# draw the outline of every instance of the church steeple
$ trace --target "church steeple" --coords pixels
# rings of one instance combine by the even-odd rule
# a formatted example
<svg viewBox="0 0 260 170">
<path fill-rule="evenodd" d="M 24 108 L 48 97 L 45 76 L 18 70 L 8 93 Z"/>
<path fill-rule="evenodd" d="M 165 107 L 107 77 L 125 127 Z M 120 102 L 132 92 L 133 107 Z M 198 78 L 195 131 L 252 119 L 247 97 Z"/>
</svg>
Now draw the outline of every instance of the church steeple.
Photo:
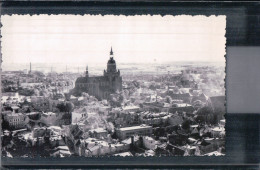
<svg viewBox="0 0 260 170">
<path fill-rule="evenodd" d="M 88 69 L 88 65 L 87 64 L 86 71 L 86 77 L 89 77 Z"/>
<path fill-rule="evenodd" d="M 113 56 L 113 54 L 112 45 L 111 47 L 110 56 L 114 57 Z"/>
<path fill-rule="evenodd" d="M 30 64 L 30 68 L 29 73 L 30 75 L 32 71 L 31 67 L 32 69 L 31 65 L 31 61 Z"/>
<path fill-rule="evenodd" d="M 109 61 L 108 59 L 107 68 L 107 72 L 113 73 L 116 72 L 116 63 L 113 57 L 114 57 L 113 54 L 113 50 L 111 46 L 110 57 Z"/>
</svg>

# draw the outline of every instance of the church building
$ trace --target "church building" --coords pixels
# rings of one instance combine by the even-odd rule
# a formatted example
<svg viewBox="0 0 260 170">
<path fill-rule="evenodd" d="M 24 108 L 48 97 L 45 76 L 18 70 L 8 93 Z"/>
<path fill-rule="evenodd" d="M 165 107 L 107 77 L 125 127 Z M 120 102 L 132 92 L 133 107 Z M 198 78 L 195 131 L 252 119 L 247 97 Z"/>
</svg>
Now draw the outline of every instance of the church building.
<svg viewBox="0 0 260 170">
<path fill-rule="evenodd" d="M 110 58 L 107 63 L 107 70 L 104 70 L 104 75 L 102 76 L 98 76 L 90 77 L 88 71 L 88 67 L 86 68 L 86 72 L 85 77 L 78 77 L 75 83 L 75 88 L 77 92 L 85 92 L 89 94 L 90 95 L 94 96 L 99 100 L 108 98 L 110 94 L 114 93 L 117 91 L 121 91 L 122 89 L 122 78 L 120 75 L 120 71 L 116 69 L 116 62 L 115 62 L 112 48 L 111 46 L 110 57 Z"/>
</svg>

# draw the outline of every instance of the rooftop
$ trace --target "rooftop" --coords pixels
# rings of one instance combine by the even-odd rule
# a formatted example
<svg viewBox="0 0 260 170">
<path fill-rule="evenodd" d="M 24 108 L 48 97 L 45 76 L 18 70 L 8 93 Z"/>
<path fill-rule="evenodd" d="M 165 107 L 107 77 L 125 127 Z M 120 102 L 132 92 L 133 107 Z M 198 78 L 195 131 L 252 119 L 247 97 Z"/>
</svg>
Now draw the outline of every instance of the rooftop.
<svg viewBox="0 0 260 170">
<path fill-rule="evenodd" d="M 57 126 L 50 126 L 46 129 L 52 129 L 61 130 L 61 127 Z"/>
<path fill-rule="evenodd" d="M 68 146 L 60 146 L 56 147 L 57 149 L 62 150 L 69 150 Z"/>
<path fill-rule="evenodd" d="M 224 131 L 224 128 L 216 127 L 212 129 L 212 131 L 219 132 Z"/>
<path fill-rule="evenodd" d="M 103 133 L 107 132 L 105 129 L 101 128 L 96 128 L 98 129 L 93 129 L 94 132 L 99 133 Z"/>
<path fill-rule="evenodd" d="M 133 130 L 141 129 L 152 128 L 152 126 L 150 126 L 143 124 L 144 125 L 137 126 L 127 127 L 121 128 L 118 130 L 122 131 L 126 131 Z"/>
<path fill-rule="evenodd" d="M 175 103 L 174 102 L 173 107 L 190 107 L 192 105 L 185 103 Z"/>
<path fill-rule="evenodd" d="M 134 156 L 130 153 L 132 152 L 124 152 L 122 153 L 114 154 L 114 156 L 124 156 L 122 157 L 127 156 Z"/>
<path fill-rule="evenodd" d="M 14 110 L 19 109 L 19 107 L 17 106 L 12 106 L 11 108 Z"/>
<path fill-rule="evenodd" d="M 45 112 L 47 113 L 42 113 L 42 114 L 47 116 L 50 115 L 55 115 L 55 113 L 51 112 Z"/>
<path fill-rule="evenodd" d="M 121 142 L 121 143 L 126 144 L 131 144 L 131 137 L 130 137 L 126 139 L 122 141 Z M 134 142 L 138 141 L 139 140 L 139 136 L 135 135 L 134 138 Z"/>
<path fill-rule="evenodd" d="M 211 152 L 204 155 L 207 156 L 214 156 L 212 155 L 217 156 L 223 156 L 225 155 L 217 151 L 213 151 L 215 152 Z"/>
<path fill-rule="evenodd" d="M 139 107 L 137 106 L 126 106 L 121 109 L 126 110 L 130 110 L 135 109 L 139 109 Z"/>
<path fill-rule="evenodd" d="M 23 116 L 23 114 L 21 113 L 12 113 L 14 112 L 11 113 L 6 115 L 6 117 L 16 117 Z"/>
<path fill-rule="evenodd" d="M 194 128 L 195 128 L 199 126 L 200 125 L 192 125 L 189 127 Z"/>
</svg>

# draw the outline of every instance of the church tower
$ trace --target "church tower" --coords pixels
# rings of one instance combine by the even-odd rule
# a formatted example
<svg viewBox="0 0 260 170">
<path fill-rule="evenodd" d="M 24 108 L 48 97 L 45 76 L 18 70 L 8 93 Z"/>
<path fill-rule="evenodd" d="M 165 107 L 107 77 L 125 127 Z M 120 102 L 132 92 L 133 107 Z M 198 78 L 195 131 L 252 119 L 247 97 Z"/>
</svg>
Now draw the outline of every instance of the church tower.
<svg viewBox="0 0 260 170">
<path fill-rule="evenodd" d="M 90 95 L 95 96 L 98 100 L 103 99 L 109 99 L 110 95 L 116 92 L 118 92 L 122 90 L 122 77 L 120 76 L 120 72 L 116 67 L 116 63 L 114 59 L 114 55 L 112 47 L 111 47 L 109 59 L 107 63 L 107 70 L 104 70 L 104 75 L 102 76 L 93 76 L 89 77 L 88 66 L 86 68 L 85 72 L 85 76 L 79 77 L 77 79 L 75 83 L 75 95 L 77 95 L 83 92 L 85 92 L 89 94 Z"/>
<path fill-rule="evenodd" d="M 113 91 L 119 90 L 120 92 L 122 89 L 122 77 L 120 75 L 120 71 L 116 69 L 116 63 L 114 59 L 114 55 L 112 47 L 111 46 L 110 57 L 107 63 L 107 70 L 104 70 L 104 76 L 108 78 L 109 82 L 109 89 Z"/>
<path fill-rule="evenodd" d="M 116 63 L 114 59 L 114 56 L 113 51 L 111 46 L 110 57 L 109 61 L 108 59 L 107 68 L 107 73 L 116 73 L 117 72 L 116 67 Z"/>
</svg>

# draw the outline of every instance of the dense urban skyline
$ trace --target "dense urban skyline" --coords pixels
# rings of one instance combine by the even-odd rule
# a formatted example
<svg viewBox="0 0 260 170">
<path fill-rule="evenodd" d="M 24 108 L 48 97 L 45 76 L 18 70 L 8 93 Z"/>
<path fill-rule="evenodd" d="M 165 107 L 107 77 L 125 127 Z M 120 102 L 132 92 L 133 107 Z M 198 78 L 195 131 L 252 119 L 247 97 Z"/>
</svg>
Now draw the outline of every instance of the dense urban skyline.
<svg viewBox="0 0 260 170">
<path fill-rule="evenodd" d="M 1 116 L 3 133 L 1 134 L 2 156 L 7 158 L 62 157 L 132 156 L 225 156 L 225 80 L 225 17 L 181 16 L 174 17 L 148 16 L 67 16 L 63 15 L 53 16 L 44 15 L 38 16 L 14 16 L 4 16 L 3 23 L 3 70 L 1 77 L 2 89 L 1 106 Z"/>
</svg>

